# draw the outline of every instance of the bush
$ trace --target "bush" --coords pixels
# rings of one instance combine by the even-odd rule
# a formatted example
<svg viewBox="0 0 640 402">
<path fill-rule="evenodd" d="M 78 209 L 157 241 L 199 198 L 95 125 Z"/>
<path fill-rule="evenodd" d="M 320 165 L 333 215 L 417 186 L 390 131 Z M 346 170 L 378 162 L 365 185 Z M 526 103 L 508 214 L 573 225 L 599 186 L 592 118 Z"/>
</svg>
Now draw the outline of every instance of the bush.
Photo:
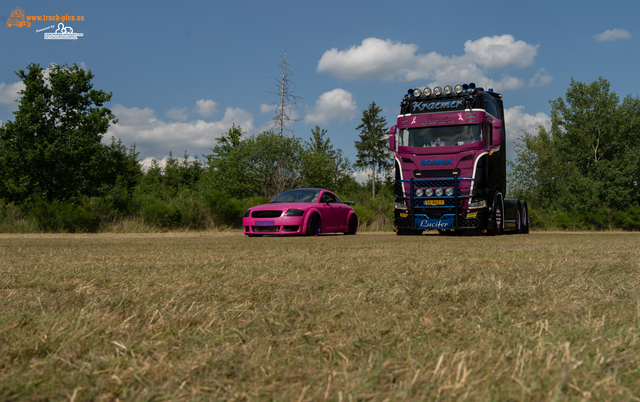
<svg viewBox="0 0 640 402">
<path fill-rule="evenodd" d="M 612 219 L 616 227 L 623 228 L 621 229 L 632 231 L 640 230 L 640 207 L 632 207 L 624 211 L 615 211 L 612 215 Z"/>
<path fill-rule="evenodd" d="M 42 231 L 60 232 L 64 231 L 72 233 L 79 232 L 98 232 L 101 222 L 107 215 L 103 212 L 107 209 L 102 200 L 97 198 L 89 198 L 84 200 L 83 204 L 79 205 L 75 205 L 72 203 L 62 203 L 58 201 L 47 202 L 40 198 L 34 201 L 30 211 L 31 215 L 35 220 Z"/>
<path fill-rule="evenodd" d="M 260 204 L 269 201 L 262 197 L 255 197 L 242 201 L 232 198 L 220 191 L 215 190 L 211 190 L 203 194 L 203 200 L 205 207 L 210 215 L 213 225 L 218 226 L 227 226 L 238 227 L 242 226 L 242 219 L 244 211 L 246 210 L 245 205 L 249 204 L 249 206 Z M 255 200 L 257 204 L 251 204 Z"/>
<path fill-rule="evenodd" d="M 38 231 L 38 227 L 34 219 L 26 215 L 22 209 L 13 203 L 8 203 L 4 200 L 0 200 L 0 233 L 32 233 Z"/>
<path fill-rule="evenodd" d="M 167 229 L 175 228 L 183 226 L 183 214 L 180 207 L 175 202 L 165 202 L 149 196 L 147 199 L 143 201 L 140 212 L 145 224 L 148 224 Z"/>
</svg>

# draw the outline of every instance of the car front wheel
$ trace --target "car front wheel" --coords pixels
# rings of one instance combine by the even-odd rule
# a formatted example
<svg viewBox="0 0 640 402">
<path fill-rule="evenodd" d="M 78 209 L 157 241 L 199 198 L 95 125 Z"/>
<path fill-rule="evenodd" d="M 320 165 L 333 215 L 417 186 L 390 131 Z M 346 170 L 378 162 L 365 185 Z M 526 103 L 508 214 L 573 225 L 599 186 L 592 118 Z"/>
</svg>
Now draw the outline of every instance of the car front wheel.
<svg viewBox="0 0 640 402">
<path fill-rule="evenodd" d="M 320 234 L 321 230 L 321 219 L 319 215 L 314 213 L 309 219 L 307 226 L 307 230 L 306 234 L 309 236 L 316 236 Z"/>
</svg>

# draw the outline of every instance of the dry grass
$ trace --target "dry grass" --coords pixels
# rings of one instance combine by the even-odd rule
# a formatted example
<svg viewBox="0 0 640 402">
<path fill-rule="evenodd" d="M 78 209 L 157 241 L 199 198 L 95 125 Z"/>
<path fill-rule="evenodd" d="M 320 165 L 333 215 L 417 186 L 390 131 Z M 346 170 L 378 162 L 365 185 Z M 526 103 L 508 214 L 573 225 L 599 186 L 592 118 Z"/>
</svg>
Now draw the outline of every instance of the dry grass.
<svg viewBox="0 0 640 402">
<path fill-rule="evenodd" d="M 284 400 L 288 401 L 485 400 L 640 400 L 640 233 L 534 233 L 528 236 L 474 237 L 402 237 L 389 233 L 289 238 L 246 238 L 238 231 L 217 232 L 75 235 L 0 235 L 0 400 Z"/>
</svg>

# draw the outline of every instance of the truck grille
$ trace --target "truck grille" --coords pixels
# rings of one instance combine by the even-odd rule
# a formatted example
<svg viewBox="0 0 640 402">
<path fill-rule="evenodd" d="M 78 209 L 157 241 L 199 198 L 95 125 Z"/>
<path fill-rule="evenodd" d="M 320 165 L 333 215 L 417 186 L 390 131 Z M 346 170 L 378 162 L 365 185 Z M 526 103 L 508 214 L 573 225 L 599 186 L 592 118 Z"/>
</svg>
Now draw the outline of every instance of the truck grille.
<svg viewBox="0 0 640 402">
<path fill-rule="evenodd" d="M 451 170 L 416 170 L 413 172 L 416 179 L 442 178 L 449 178 L 460 175 L 460 169 L 455 169 Z"/>
</svg>

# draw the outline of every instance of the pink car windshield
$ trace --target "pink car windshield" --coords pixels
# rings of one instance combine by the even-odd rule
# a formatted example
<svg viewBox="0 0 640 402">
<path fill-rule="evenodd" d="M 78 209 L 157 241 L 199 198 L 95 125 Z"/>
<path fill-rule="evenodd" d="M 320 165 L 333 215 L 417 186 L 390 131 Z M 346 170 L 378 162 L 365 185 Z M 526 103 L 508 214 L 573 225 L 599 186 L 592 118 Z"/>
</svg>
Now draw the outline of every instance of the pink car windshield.
<svg viewBox="0 0 640 402">
<path fill-rule="evenodd" d="M 295 190 L 289 190 L 282 193 L 273 198 L 269 203 L 297 202 L 308 202 L 313 203 L 317 202 L 320 190 L 305 189 L 297 189 Z"/>
</svg>

